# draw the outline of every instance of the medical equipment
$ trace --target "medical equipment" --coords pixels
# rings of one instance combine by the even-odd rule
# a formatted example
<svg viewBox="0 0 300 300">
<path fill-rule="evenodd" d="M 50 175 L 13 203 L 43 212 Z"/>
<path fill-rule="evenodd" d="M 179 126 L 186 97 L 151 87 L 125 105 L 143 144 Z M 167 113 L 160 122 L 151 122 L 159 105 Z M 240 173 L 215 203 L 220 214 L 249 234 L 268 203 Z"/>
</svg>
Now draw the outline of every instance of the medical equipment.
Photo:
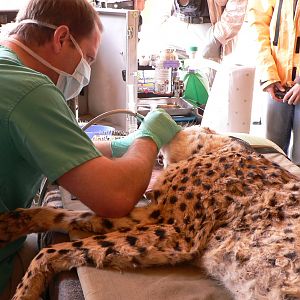
<svg viewBox="0 0 300 300">
<path fill-rule="evenodd" d="M 84 125 L 82 128 L 84 131 L 90 127 L 90 126 L 109 116 L 122 113 L 130 115 L 134 117 L 139 121 L 142 121 L 144 117 L 140 114 L 136 112 L 132 111 L 128 109 L 115 109 L 101 114 L 97 116 Z"/>
</svg>

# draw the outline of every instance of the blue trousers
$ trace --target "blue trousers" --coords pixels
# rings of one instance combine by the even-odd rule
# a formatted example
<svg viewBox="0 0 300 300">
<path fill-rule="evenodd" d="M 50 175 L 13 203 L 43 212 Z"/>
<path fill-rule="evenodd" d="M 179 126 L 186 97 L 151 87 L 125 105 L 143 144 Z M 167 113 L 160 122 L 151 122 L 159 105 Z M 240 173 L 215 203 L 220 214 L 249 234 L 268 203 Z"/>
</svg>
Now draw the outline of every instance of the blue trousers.
<svg viewBox="0 0 300 300">
<path fill-rule="evenodd" d="M 267 102 L 266 131 L 266 137 L 281 147 L 286 154 L 290 154 L 290 158 L 295 164 L 300 165 L 300 104 L 296 105 L 290 105 L 286 103 L 278 102 L 272 99 L 271 95 L 267 94 Z M 291 137 L 293 133 L 293 142 L 291 145 Z"/>
</svg>

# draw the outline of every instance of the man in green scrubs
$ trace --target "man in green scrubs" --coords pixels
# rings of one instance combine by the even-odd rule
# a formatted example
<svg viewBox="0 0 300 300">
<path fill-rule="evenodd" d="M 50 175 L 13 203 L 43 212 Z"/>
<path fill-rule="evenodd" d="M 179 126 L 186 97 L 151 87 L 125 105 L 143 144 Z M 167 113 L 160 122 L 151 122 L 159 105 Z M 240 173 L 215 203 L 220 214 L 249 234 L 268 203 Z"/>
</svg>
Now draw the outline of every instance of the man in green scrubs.
<svg viewBox="0 0 300 300">
<path fill-rule="evenodd" d="M 141 197 L 149 182 L 153 165 L 160 147 L 170 141 L 180 128 L 164 111 L 158 110 L 148 114 L 137 131 L 123 139 L 112 142 L 104 142 L 94 145 L 87 136 L 79 127 L 74 116 L 67 105 L 66 100 L 76 96 L 89 81 L 90 75 L 90 65 L 96 57 L 101 38 L 102 26 L 98 15 L 86 0 L 30 0 L 26 7 L 18 13 L 16 25 L 7 38 L 0 41 L 0 166 L 0 212 L 13 210 L 19 207 L 29 207 L 40 185 L 42 177 L 46 176 L 51 182 L 55 181 L 77 197 L 98 215 L 109 217 L 120 217 L 129 213 Z M 22 246 L 25 238 L 21 238 L 0 250 L 0 299 L 5 299 L 3 294 L 11 276 L 14 257 Z"/>
</svg>

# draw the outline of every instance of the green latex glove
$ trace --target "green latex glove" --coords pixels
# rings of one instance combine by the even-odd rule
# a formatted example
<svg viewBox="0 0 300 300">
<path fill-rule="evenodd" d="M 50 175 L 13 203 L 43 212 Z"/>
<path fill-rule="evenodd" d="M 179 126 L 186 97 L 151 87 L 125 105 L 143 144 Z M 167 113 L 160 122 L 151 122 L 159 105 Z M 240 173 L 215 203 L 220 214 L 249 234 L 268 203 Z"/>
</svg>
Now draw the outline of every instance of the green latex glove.
<svg viewBox="0 0 300 300">
<path fill-rule="evenodd" d="M 149 137 L 156 143 L 158 150 L 164 145 L 170 142 L 177 132 L 181 130 L 181 128 L 171 117 L 171 116 L 162 109 L 157 109 L 147 114 L 147 115 L 141 123 L 139 129 L 127 136 L 123 138 L 115 140 L 111 142 L 112 154 L 113 157 L 120 157 L 126 153 L 128 149 L 136 138 Z"/>
</svg>

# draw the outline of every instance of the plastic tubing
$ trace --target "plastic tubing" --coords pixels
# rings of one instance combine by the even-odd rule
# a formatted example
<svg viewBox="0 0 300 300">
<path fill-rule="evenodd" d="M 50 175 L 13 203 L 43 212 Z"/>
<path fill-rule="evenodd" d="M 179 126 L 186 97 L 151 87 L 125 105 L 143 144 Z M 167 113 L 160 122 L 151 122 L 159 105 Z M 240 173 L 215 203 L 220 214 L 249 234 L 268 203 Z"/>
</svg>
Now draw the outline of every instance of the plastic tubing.
<svg viewBox="0 0 300 300">
<path fill-rule="evenodd" d="M 101 114 L 92 119 L 85 125 L 82 128 L 84 131 L 91 126 L 97 122 L 105 118 L 106 117 L 116 114 L 123 113 L 128 114 L 135 117 L 136 118 L 140 121 L 141 121 L 145 118 L 142 115 L 136 112 L 134 112 L 128 109 L 116 109 L 114 110 L 108 111 Z"/>
</svg>

